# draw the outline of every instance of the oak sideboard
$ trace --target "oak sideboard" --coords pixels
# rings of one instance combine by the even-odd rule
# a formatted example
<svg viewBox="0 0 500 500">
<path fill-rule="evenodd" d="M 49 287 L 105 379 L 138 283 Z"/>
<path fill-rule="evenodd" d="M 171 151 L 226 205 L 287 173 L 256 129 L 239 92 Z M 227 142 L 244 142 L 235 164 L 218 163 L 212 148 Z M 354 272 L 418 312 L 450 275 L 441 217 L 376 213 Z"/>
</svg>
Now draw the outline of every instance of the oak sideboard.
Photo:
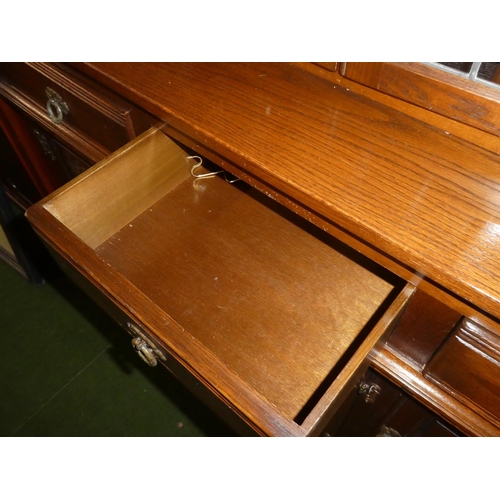
<svg viewBox="0 0 500 500">
<path fill-rule="evenodd" d="M 0 68 L 0 135 L 18 161 L 0 170 L 1 187 L 13 203 L 27 210 L 27 219 L 60 267 L 122 326 L 138 356 L 153 369 L 166 368 L 242 435 L 293 436 L 500 436 L 500 92 L 493 85 L 486 88 L 421 63 L 1 63 Z"/>
</svg>

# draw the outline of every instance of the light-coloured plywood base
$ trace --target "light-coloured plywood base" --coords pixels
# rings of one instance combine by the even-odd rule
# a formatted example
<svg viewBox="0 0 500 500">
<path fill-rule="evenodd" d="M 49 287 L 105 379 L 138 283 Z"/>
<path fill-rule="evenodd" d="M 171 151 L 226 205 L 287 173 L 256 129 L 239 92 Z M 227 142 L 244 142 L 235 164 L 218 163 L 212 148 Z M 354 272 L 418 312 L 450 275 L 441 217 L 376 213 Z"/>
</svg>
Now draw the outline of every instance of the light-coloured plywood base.
<svg viewBox="0 0 500 500">
<path fill-rule="evenodd" d="M 307 231 L 301 221 L 254 191 L 247 193 L 217 178 L 201 180 L 189 179 L 97 248 L 98 253 L 177 322 L 212 351 L 229 367 L 290 418 L 295 417 L 359 334 L 392 289 L 392 285 L 341 253 L 334 238 L 320 239 Z"/>
</svg>

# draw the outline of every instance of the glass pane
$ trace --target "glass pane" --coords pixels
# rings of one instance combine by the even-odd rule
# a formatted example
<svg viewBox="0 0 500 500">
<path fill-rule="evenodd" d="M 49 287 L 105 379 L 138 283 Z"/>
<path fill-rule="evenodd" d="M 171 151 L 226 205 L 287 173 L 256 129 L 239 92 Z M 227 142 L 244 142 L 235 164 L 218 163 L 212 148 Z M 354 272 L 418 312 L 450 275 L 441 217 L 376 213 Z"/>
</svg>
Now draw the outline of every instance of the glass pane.
<svg viewBox="0 0 500 500">
<path fill-rule="evenodd" d="M 478 74 L 478 78 L 492 82 L 496 83 L 500 83 L 500 63 L 496 62 L 482 62 Z"/>
<path fill-rule="evenodd" d="M 441 62 L 437 63 L 448 67 L 461 72 L 467 75 L 468 75 L 473 63 L 471 62 Z"/>
</svg>

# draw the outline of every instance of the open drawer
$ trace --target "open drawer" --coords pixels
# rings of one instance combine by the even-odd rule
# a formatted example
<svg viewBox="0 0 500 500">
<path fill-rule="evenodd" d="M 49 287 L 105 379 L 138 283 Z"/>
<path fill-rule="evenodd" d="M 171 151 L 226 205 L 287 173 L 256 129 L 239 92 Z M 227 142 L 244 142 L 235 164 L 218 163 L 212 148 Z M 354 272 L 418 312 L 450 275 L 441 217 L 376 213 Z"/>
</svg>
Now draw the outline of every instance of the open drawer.
<svg viewBox="0 0 500 500">
<path fill-rule="evenodd" d="M 241 181 L 231 184 L 222 177 L 196 178 L 190 173 L 197 160 L 158 129 L 150 130 L 28 210 L 28 219 L 74 278 L 134 335 L 134 345 L 146 362 L 168 364 L 170 359 L 199 382 L 211 396 L 228 407 L 256 433 L 266 435 L 317 435 L 367 366 L 370 350 L 392 327 L 412 293 L 414 288 Z"/>
</svg>

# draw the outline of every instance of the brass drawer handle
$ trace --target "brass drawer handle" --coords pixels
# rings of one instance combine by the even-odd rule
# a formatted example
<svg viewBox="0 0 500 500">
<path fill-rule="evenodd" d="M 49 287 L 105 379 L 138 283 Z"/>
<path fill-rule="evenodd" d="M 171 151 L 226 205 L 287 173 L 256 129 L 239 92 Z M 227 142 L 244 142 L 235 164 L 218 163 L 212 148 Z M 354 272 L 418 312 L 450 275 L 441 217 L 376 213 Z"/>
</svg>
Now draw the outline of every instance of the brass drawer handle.
<svg viewBox="0 0 500 500">
<path fill-rule="evenodd" d="M 381 387 L 376 384 L 372 383 L 372 384 L 367 383 L 363 381 L 358 386 L 358 390 L 359 394 L 363 395 L 365 403 L 369 404 L 374 403 L 378 396 L 381 392 Z"/>
<path fill-rule="evenodd" d="M 52 88 L 47 87 L 45 92 L 48 98 L 46 107 L 49 117 L 54 124 L 58 124 L 62 123 L 64 115 L 67 115 L 69 112 L 69 108 L 59 95 Z"/>
<path fill-rule="evenodd" d="M 166 362 L 166 357 L 154 344 L 137 325 L 129 322 L 127 325 L 129 332 L 133 334 L 132 345 L 142 360 L 150 366 L 155 368 L 158 359 Z"/>
<path fill-rule="evenodd" d="M 157 359 L 153 350 L 143 339 L 139 337 L 132 338 L 132 344 L 134 348 L 144 362 L 148 364 L 149 366 L 154 367 L 157 365 Z"/>
</svg>

